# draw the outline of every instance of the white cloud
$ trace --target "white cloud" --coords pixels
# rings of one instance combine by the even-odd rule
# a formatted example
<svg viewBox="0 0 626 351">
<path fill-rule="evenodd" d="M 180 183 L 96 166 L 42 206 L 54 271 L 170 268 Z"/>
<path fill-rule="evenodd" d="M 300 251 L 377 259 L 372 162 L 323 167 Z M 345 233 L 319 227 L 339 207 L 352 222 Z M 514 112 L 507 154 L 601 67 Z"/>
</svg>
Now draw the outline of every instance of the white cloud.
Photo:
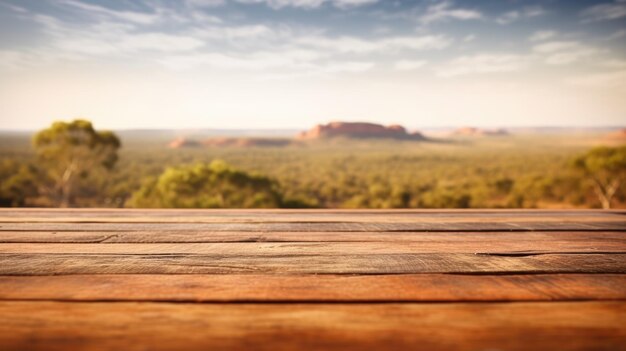
<svg viewBox="0 0 626 351">
<path fill-rule="evenodd" d="M 542 7 L 538 6 L 530 6 L 522 8 L 521 10 L 513 10 L 505 13 L 496 19 L 496 22 L 500 24 L 508 24 L 516 21 L 523 18 L 529 18 L 539 16 L 544 14 L 545 12 Z"/>
<path fill-rule="evenodd" d="M 225 0 L 185 0 L 186 5 L 201 7 L 211 7 L 220 6 L 225 4 Z"/>
<path fill-rule="evenodd" d="M 434 50 L 446 48 L 450 43 L 449 39 L 440 35 L 424 35 L 426 36 L 406 37 L 392 37 L 376 40 L 365 40 L 358 38 L 345 36 L 337 38 L 332 38 L 320 36 L 298 37 L 297 42 L 304 45 L 322 49 L 345 53 L 372 53 L 376 52 L 383 53 L 400 50 Z"/>
<path fill-rule="evenodd" d="M 66 34 L 56 40 L 54 45 L 64 51 L 81 54 L 92 55 L 120 55 L 144 51 L 173 52 L 189 51 L 197 49 L 203 46 L 204 42 L 192 37 L 172 35 L 161 33 L 156 33 L 126 34 L 119 37 L 113 36 L 109 36 L 105 33 L 101 35 L 96 35 L 92 33 L 91 35 L 83 36 L 78 35 Z"/>
<path fill-rule="evenodd" d="M 547 40 L 552 38 L 556 36 L 558 34 L 554 31 L 550 30 L 540 30 L 542 31 L 537 31 L 532 34 L 529 38 L 530 41 L 535 41 L 535 42 Z"/>
<path fill-rule="evenodd" d="M 607 37 L 606 40 L 613 40 L 620 39 L 626 36 L 626 30 L 618 30 Z"/>
<path fill-rule="evenodd" d="M 515 11 L 510 11 L 504 14 L 496 19 L 496 22 L 500 24 L 506 24 L 511 23 L 515 21 L 521 17 L 520 13 L 519 12 L 514 10 Z"/>
<path fill-rule="evenodd" d="M 621 0 L 617 0 L 617 1 L 609 3 L 600 4 L 589 7 L 583 10 L 580 14 L 584 22 L 591 22 L 609 20 L 613 20 L 621 18 L 626 16 L 626 1 Z"/>
<path fill-rule="evenodd" d="M 469 20 L 480 19 L 484 16 L 479 11 L 471 9 L 455 8 L 451 2 L 445 1 L 428 7 L 425 14 L 419 18 L 421 23 L 426 24 L 452 19 L 463 20 Z"/>
<path fill-rule="evenodd" d="M 291 34 L 290 30 L 286 28 L 274 28 L 264 25 L 243 25 L 241 26 L 210 26 L 192 31 L 193 35 L 205 39 L 222 40 L 245 39 L 274 38 L 288 38 Z"/>
<path fill-rule="evenodd" d="M 236 0 L 237 2 L 249 4 L 262 3 L 274 9 L 280 9 L 285 7 L 289 7 L 310 9 L 317 8 L 326 3 L 330 3 L 335 7 L 344 9 L 345 8 L 355 7 L 365 5 L 376 3 L 379 0 Z"/>
<path fill-rule="evenodd" d="M 476 38 L 476 36 L 474 34 L 470 34 L 468 35 L 463 38 L 464 43 L 465 42 L 471 42 L 475 40 Z"/>
<path fill-rule="evenodd" d="M 334 6 L 341 8 L 347 8 L 354 7 L 371 4 L 378 2 L 378 0 L 334 0 L 333 2 Z"/>
<path fill-rule="evenodd" d="M 533 47 L 533 51 L 545 56 L 545 62 L 552 65 L 559 65 L 570 64 L 593 55 L 599 52 L 597 49 L 574 41 L 553 41 L 536 45 Z"/>
<path fill-rule="evenodd" d="M 148 50 L 167 51 L 190 51 L 201 47 L 205 44 L 202 41 L 192 37 L 165 34 L 161 33 L 144 33 L 140 34 L 128 35 L 116 45 L 125 50 L 132 51 Z"/>
<path fill-rule="evenodd" d="M 161 17 L 157 14 L 128 11 L 118 11 L 96 5 L 90 4 L 75 0 L 62 0 L 61 3 L 67 5 L 83 10 L 91 14 L 108 17 L 131 22 L 145 25 L 157 22 Z"/>
<path fill-rule="evenodd" d="M 527 61 L 524 56 L 509 54 L 477 54 L 475 55 L 459 57 L 444 64 L 437 69 L 437 75 L 443 77 L 451 77 L 470 74 L 506 72 L 518 71 L 527 65 Z"/>
<path fill-rule="evenodd" d="M 395 61 L 394 67 L 395 69 L 404 71 L 409 70 L 415 70 L 420 68 L 427 64 L 427 61 L 421 60 L 401 60 L 396 62 Z"/>
<path fill-rule="evenodd" d="M 12 10 L 13 11 L 20 13 L 26 13 L 28 12 L 25 8 L 18 6 L 6 3 L 1 3 L 0 5 L 4 6 Z"/>
<path fill-rule="evenodd" d="M 293 49 L 293 50 L 272 51 L 272 52 L 234 53 L 227 54 L 219 53 L 199 53 L 184 55 L 180 55 L 168 56 L 157 61 L 169 68 L 177 70 L 184 70 L 193 68 L 199 66 L 206 66 L 215 68 L 226 69 L 262 70 L 274 68 L 280 68 L 285 70 L 297 68 L 298 69 L 306 69 L 314 66 L 314 62 L 324 57 L 323 54 L 313 51 Z"/>
</svg>

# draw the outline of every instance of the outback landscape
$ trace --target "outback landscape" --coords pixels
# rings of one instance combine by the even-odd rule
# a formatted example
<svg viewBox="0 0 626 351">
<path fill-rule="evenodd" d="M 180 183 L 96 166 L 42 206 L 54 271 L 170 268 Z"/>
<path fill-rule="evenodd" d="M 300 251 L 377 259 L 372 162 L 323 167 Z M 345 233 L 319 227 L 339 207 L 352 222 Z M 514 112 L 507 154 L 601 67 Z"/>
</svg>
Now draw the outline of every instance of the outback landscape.
<svg viewBox="0 0 626 351">
<path fill-rule="evenodd" d="M 34 132 L 3 132 L 1 140 L 0 197 L 3 206 L 135 207 L 266 208 L 518 208 L 625 208 L 626 191 L 618 182 L 624 179 L 626 131 L 619 128 L 576 129 L 572 128 L 502 128 L 488 129 L 469 127 L 410 130 L 398 125 L 385 126 L 373 123 L 331 122 L 303 130 L 123 130 L 114 132 L 120 143 L 112 150 L 110 164 L 86 169 L 70 179 L 71 191 L 63 195 L 55 174 L 67 155 L 57 152 L 48 161 L 55 165 L 46 168 L 45 156 L 34 142 Z M 617 184 L 613 193 L 608 187 Z"/>
</svg>

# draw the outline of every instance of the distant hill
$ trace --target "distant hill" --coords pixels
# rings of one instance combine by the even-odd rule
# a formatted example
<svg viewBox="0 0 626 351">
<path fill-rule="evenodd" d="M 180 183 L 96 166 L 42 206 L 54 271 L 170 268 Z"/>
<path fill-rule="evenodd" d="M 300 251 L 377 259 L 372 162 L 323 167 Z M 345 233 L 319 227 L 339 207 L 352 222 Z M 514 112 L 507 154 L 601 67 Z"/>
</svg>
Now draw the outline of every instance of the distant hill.
<svg viewBox="0 0 626 351">
<path fill-rule="evenodd" d="M 453 136 L 505 136 L 510 134 L 507 130 L 501 128 L 497 129 L 484 129 L 472 127 L 464 127 L 455 130 L 450 134 Z"/>
<path fill-rule="evenodd" d="M 611 144 L 622 144 L 626 143 L 626 128 L 608 133 L 603 139 L 603 141 L 605 141 Z"/>
<path fill-rule="evenodd" d="M 175 139 L 167 145 L 171 148 L 185 148 L 208 147 L 280 147 L 287 146 L 293 143 L 293 140 L 284 138 L 268 138 L 236 137 L 225 137 L 211 138 L 201 141 L 180 137 Z"/>
<path fill-rule="evenodd" d="M 280 147 L 287 146 L 293 143 L 292 139 L 280 138 L 252 138 L 250 137 L 246 138 L 244 137 L 240 138 L 224 137 L 216 138 L 208 139 L 202 142 L 203 145 L 208 146 L 214 146 L 218 147 L 225 146 L 250 147 Z"/>
<path fill-rule="evenodd" d="M 199 142 L 182 137 L 179 137 L 170 142 L 168 145 L 171 148 L 196 147 L 202 146 Z"/>
<path fill-rule="evenodd" d="M 380 138 L 412 140 L 422 140 L 426 138 L 420 133 L 408 133 L 404 127 L 399 125 L 384 126 L 379 124 L 360 122 L 332 122 L 324 125 L 319 124 L 307 131 L 302 132 L 297 135 L 297 139 L 302 140 L 311 140 L 340 137 L 351 138 Z"/>
</svg>

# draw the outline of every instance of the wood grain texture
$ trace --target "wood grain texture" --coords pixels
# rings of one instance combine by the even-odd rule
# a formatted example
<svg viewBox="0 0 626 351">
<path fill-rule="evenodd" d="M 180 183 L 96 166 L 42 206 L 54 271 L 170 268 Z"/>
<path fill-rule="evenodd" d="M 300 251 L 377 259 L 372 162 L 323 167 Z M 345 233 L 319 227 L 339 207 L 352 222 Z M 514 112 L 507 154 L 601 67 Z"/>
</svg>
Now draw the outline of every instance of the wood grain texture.
<svg viewBox="0 0 626 351">
<path fill-rule="evenodd" d="M 74 223 L 62 222 L 10 222 L 0 223 L 0 230 L 5 231 L 112 231 L 212 231 L 277 232 L 326 232 L 330 231 L 349 232 L 380 232 L 435 231 L 453 232 L 460 231 L 478 232 L 489 231 L 591 231 L 596 230 L 603 231 L 626 231 L 626 221 L 553 221 L 522 222 L 512 219 L 505 222 L 482 221 L 478 222 L 448 222 L 444 221 L 428 222 L 389 223 L 385 222 L 269 222 L 247 223 L 224 222 L 216 223 L 117 223 L 97 222 Z"/>
<path fill-rule="evenodd" d="M 335 220 L 365 222 L 372 221 L 387 221 L 391 222 L 402 221 L 407 219 L 412 221 L 440 219 L 449 221 L 460 220 L 482 221 L 505 220 L 515 218 L 522 220 L 546 221 L 579 219 L 590 220 L 619 220 L 624 221 L 625 210 L 557 210 L 511 209 L 380 209 L 373 210 L 361 209 L 356 210 L 294 209 L 48 209 L 26 208 L 18 209 L 0 208 L 0 221 L 67 221 L 83 221 L 88 220 L 101 221 L 140 221 L 145 219 L 149 222 L 162 221 L 186 222 L 221 221 L 225 218 L 228 222 L 263 221 L 323 221 Z"/>
<path fill-rule="evenodd" d="M 312 223 L 330 223 L 345 222 L 368 223 L 372 222 L 389 223 L 423 223 L 444 222 L 448 223 L 463 222 L 507 222 L 514 218 L 516 222 L 621 222 L 625 220 L 624 216 L 613 213 L 585 213 L 571 214 L 567 213 L 558 216 L 539 213 L 520 213 L 514 214 L 492 213 L 478 214 L 474 215 L 453 213 L 448 214 L 434 213 L 389 213 L 382 215 L 376 212 L 356 214 L 330 213 L 288 214 L 283 213 L 269 214 L 229 214 L 197 215 L 193 216 L 185 214 L 169 213 L 158 214 L 142 213 L 132 216 L 125 214 L 121 215 L 96 213 L 62 214 L 54 216 L 46 215 L 10 215 L 0 211 L 0 223 L 22 223 L 26 222 L 33 223 L 41 222 L 48 223 L 91 223 L 95 222 L 102 223 L 209 223 L 295 223 L 299 222 Z"/>
<path fill-rule="evenodd" d="M 621 243 L 626 243 L 626 232 L 604 232 L 600 231 L 580 232 L 424 232 L 308 232 L 304 234 L 295 232 L 236 232 L 186 231 L 142 231 L 114 232 L 96 231 L 92 232 L 72 231 L 0 231 L 0 243 L 199 243 L 242 242 L 399 242 L 426 243 L 448 243 L 452 245 L 467 243 L 486 243 L 508 245 L 539 245 L 557 242 L 586 244 L 590 246 Z"/>
<path fill-rule="evenodd" d="M 296 350 L 309 349 L 332 350 L 418 349 L 481 350 L 626 350 L 626 211 L 470 210 L 150 210 L 0 209 L 0 350 L 216 350 L 225 349 Z"/>
<path fill-rule="evenodd" d="M 626 336 L 626 302 L 503 303 L 395 304 L 208 304 L 19 302 L 0 302 L 0 342 L 4 350 L 66 350 L 70 349 L 93 350 L 251 350 L 367 350 L 374 349 L 397 350 L 415 349 L 438 350 L 622 350 Z"/>
<path fill-rule="evenodd" d="M 473 240 L 469 235 L 467 240 L 452 243 L 444 241 L 402 242 L 393 241 L 387 242 L 299 242 L 295 243 L 283 242 L 272 243 L 258 242 L 218 243 L 102 243 L 93 244 L 73 243 L 7 243 L 0 245 L 0 254 L 42 253 L 59 254 L 182 254 L 239 256 L 314 255 L 327 256 L 332 255 L 341 256 L 347 253 L 354 255 L 387 254 L 442 253 L 510 254 L 516 255 L 550 253 L 560 254 L 575 253 L 626 253 L 626 241 L 605 241 L 601 240 L 577 241 L 556 240 L 550 241 L 531 241 L 523 240 L 515 241 Z"/>
<path fill-rule="evenodd" d="M 227 274 L 250 273 L 281 274 L 377 274 L 432 273 L 502 274 L 509 273 L 626 273 L 626 254 L 555 254 L 505 255 L 442 253 L 408 254 L 373 254 L 357 255 L 346 253 L 340 256 L 332 255 L 284 255 L 279 253 L 275 255 L 254 256 L 186 254 L 0 254 L 0 275 L 49 275 L 72 274 Z"/>
<path fill-rule="evenodd" d="M 494 275 L 414 274 L 392 275 L 276 275 L 232 274 L 228 275 L 78 275 L 48 276 L 0 276 L 0 300 L 113 301 L 176 301 L 199 302 L 288 302 L 408 302 L 529 301 L 610 300 L 626 300 L 626 274 L 553 274 L 531 275 Z"/>
</svg>

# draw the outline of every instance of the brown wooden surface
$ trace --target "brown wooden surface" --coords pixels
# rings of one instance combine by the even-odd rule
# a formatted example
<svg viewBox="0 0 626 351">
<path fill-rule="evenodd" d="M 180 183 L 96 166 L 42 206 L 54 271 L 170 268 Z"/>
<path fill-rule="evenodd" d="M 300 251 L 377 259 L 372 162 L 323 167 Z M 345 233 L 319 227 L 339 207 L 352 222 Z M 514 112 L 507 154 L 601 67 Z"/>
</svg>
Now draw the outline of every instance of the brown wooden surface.
<svg viewBox="0 0 626 351">
<path fill-rule="evenodd" d="M 291 301 L 298 302 L 357 302 L 440 301 L 444 302 L 493 301 L 572 301 L 595 300 L 626 300 L 626 274 L 534 274 L 504 275 L 412 274 L 364 275 L 269 275 L 265 274 L 181 275 L 126 274 L 118 275 L 99 274 L 95 275 L 26 276 L 0 276 L 0 300 L 109 301 L 138 301 L 277 302 Z"/>
<path fill-rule="evenodd" d="M 0 337 L 7 349 L 32 350 L 65 350 L 72 349 L 95 350 L 179 350 L 183 349 L 214 350 L 229 349 L 252 350 L 369 350 L 373 349 L 396 350 L 436 350 L 440 349 L 465 350 L 623 350 L 626 331 L 623 323 L 626 310 L 626 302 L 495 303 L 397 304 L 210 304 L 37 302 L 0 302 Z"/>
<path fill-rule="evenodd" d="M 541 349 L 615 350 L 626 349 L 626 211 L 430 210 L 130 210 L 0 209 L 0 350 L 175 350 L 264 349 L 268 350 L 339 349 L 387 349 L 514 350 Z"/>
<path fill-rule="evenodd" d="M 110 232 L 96 231 L 92 232 L 72 231 L 0 231 L 0 243 L 164 243 L 199 243 L 222 242 L 376 242 L 419 242 L 423 243 L 444 242 L 457 244 L 470 242 L 491 243 L 495 238 L 503 245 L 541 245 L 540 241 L 545 245 L 547 241 L 577 242 L 589 245 L 596 243 L 623 242 L 624 238 L 623 234 L 618 231 L 609 232 L 597 231 L 573 232 L 561 232 L 557 231 L 547 232 L 444 232 L 419 232 L 419 236 L 414 232 L 308 232 L 304 235 L 292 232 L 263 232 L 257 233 L 233 231 L 229 232 L 194 231 L 161 231 L 157 232 L 145 231 L 118 231 Z"/>
</svg>

